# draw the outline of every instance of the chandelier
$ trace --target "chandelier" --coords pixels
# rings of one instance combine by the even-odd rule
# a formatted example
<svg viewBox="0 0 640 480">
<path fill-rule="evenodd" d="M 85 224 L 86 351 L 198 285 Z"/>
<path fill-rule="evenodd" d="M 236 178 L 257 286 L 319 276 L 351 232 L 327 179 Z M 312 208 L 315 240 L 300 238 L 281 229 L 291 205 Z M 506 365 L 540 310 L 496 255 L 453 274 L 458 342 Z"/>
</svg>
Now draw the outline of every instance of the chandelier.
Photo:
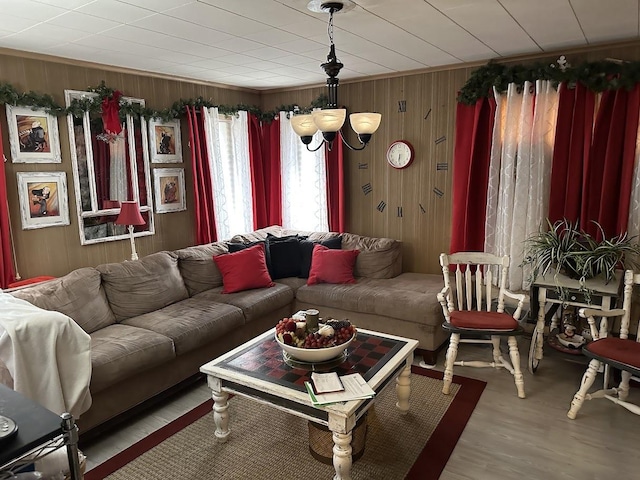
<svg viewBox="0 0 640 480">
<path fill-rule="evenodd" d="M 308 5 L 309 11 L 329 13 L 328 34 L 330 45 L 330 49 L 326 62 L 320 65 L 328 76 L 326 83 L 328 91 L 328 103 L 326 108 L 314 110 L 311 114 L 299 114 L 292 116 L 291 121 L 292 128 L 309 151 L 316 151 L 326 143 L 330 151 L 334 141 L 338 135 L 344 144 L 351 150 L 363 150 L 381 123 L 381 113 L 354 113 L 349 115 L 351 126 L 357 135 L 360 145 L 355 147 L 349 144 L 343 134 L 342 130 L 346 117 L 346 109 L 338 107 L 338 89 L 339 83 L 338 74 L 344 65 L 336 58 L 335 46 L 333 38 L 333 14 L 345 9 L 351 9 L 356 5 L 350 0 L 343 2 L 320 2 L 316 0 L 311 0 Z M 324 141 L 313 149 L 309 146 L 314 135 L 319 129 L 322 133 Z"/>
</svg>

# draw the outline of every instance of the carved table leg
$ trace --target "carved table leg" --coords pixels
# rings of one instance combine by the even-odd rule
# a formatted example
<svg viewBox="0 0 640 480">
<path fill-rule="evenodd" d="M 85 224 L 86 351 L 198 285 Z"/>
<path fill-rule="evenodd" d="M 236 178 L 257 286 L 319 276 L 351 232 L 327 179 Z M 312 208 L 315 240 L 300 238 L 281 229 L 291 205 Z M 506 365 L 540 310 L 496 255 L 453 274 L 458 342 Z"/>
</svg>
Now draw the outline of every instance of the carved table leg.
<svg viewBox="0 0 640 480">
<path fill-rule="evenodd" d="M 452 381 L 453 373 L 453 368 L 455 360 L 457 356 L 458 346 L 460 338 L 460 334 L 456 333 L 452 333 L 450 337 L 449 344 L 446 354 L 445 369 L 443 379 L 444 384 L 442 390 L 443 394 L 449 394 Z"/>
<path fill-rule="evenodd" d="M 411 386 L 411 374 L 412 356 L 407 361 L 405 368 L 396 379 L 396 387 L 397 401 L 396 406 L 400 411 L 403 414 L 407 413 L 410 406 L 409 401 Z"/>
<path fill-rule="evenodd" d="M 574 396 L 573 400 L 572 400 L 570 409 L 567 415 L 570 419 L 575 419 L 577 414 L 581 407 L 585 399 L 587 393 L 595 381 L 600 364 L 599 360 L 592 359 L 582 379 L 580 387 Z"/>
<path fill-rule="evenodd" d="M 352 437 L 352 432 L 350 431 L 345 434 L 333 432 L 334 447 L 333 448 L 333 463 L 336 473 L 333 480 L 351 480 L 352 454 L 352 449 L 351 445 Z"/>
<path fill-rule="evenodd" d="M 214 413 L 214 421 L 216 426 L 215 435 L 220 442 L 226 442 L 230 433 L 229 424 L 228 399 L 228 393 L 221 391 L 212 391 L 212 397 L 214 401 L 213 409 Z"/>
</svg>

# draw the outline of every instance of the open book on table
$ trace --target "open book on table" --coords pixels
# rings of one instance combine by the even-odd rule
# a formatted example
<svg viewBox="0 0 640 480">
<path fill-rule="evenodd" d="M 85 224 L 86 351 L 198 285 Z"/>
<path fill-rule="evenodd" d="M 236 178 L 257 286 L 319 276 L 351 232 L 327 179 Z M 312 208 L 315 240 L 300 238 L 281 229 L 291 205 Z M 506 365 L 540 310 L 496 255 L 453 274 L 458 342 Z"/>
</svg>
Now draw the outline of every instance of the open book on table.
<svg viewBox="0 0 640 480">
<path fill-rule="evenodd" d="M 367 383 L 362 376 L 358 373 L 343 376 L 339 376 L 335 373 L 323 374 L 312 373 L 313 386 L 311 382 L 305 382 L 305 386 L 308 392 L 313 405 L 315 406 L 348 401 L 371 398 L 375 396 L 375 392 Z"/>
</svg>

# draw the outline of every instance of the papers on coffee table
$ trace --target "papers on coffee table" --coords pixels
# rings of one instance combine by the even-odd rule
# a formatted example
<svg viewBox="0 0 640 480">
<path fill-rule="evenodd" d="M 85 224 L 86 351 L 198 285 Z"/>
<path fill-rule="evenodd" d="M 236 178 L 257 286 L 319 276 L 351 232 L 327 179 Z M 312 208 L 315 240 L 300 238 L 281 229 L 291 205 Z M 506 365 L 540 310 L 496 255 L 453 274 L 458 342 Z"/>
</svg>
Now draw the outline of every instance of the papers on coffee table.
<svg viewBox="0 0 640 480">
<path fill-rule="evenodd" d="M 341 402 L 371 398 L 375 396 L 375 392 L 367 383 L 359 373 L 357 373 L 338 377 L 340 383 L 342 384 L 343 390 L 324 393 L 317 393 L 314 389 L 313 385 L 309 382 L 305 382 L 305 386 L 312 402 L 314 406 L 324 405 Z"/>
<path fill-rule="evenodd" d="M 322 373 L 312 372 L 311 377 L 313 383 L 314 391 L 319 394 L 326 393 L 344 391 L 344 387 L 337 373 L 336 372 Z"/>
</svg>

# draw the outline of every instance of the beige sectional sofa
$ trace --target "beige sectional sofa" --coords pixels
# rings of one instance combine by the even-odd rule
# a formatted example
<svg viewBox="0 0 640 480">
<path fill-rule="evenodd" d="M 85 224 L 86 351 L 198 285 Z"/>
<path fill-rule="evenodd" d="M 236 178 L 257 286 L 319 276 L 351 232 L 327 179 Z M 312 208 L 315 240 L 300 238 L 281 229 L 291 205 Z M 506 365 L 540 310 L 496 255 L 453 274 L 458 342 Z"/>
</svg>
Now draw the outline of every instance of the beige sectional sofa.
<svg viewBox="0 0 640 480">
<path fill-rule="evenodd" d="M 59 311 L 74 319 L 91 337 L 92 376 L 90 386 L 93 402 L 91 408 L 79 419 L 80 433 L 85 433 L 124 412 L 196 375 L 201 365 L 271 327 L 280 319 L 301 309 L 316 308 L 325 316 L 350 319 L 356 326 L 419 339 L 426 361 L 435 362 L 435 355 L 448 336 L 441 330 L 442 312 L 435 296 L 442 286 L 441 275 L 402 273 L 401 243 L 395 240 L 365 237 L 344 232 L 342 236 L 342 249 L 360 249 L 354 271 L 358 283 L 341 285 L 321 284 L 306 286 L 306 279 L 293 277 L 275 280 L 275 286 L 227 294 L 222 293 L 222 277 L 211 257 L 228 252 L 227 244 L 223 242 L 152 254 L 137 261 L 107 264 L 75 270 L 62 278 L 16 290 L 12 294 L 44 309 Z M 232 238 L 236 243 L 263 240 L 270 234 L 278 237 L 302 233 L 313 241 L 320 241 L 339 234 L 327 233 L 294 232 L 275 226 Z"/>
</svg>

